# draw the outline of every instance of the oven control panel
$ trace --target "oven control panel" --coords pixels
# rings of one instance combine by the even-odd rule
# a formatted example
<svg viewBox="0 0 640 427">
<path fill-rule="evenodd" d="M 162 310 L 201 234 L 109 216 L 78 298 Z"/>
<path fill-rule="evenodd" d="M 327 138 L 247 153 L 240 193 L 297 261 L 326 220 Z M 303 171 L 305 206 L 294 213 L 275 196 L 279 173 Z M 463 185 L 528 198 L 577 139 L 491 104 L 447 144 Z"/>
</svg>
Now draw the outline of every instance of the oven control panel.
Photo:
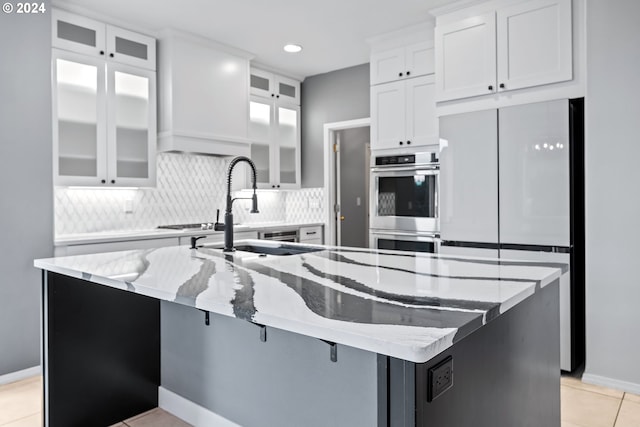
<svg viewBox="0 0 640 427">
<path fill-rule="evenodd" d="M 397 166 L 419 164 L 431 164 L 438 163 L 437 153 L 433 152 L 421 152 L 416 154 L 406 155 L 381 156 L 375 157 L 375 166 Z"/>
</svg>

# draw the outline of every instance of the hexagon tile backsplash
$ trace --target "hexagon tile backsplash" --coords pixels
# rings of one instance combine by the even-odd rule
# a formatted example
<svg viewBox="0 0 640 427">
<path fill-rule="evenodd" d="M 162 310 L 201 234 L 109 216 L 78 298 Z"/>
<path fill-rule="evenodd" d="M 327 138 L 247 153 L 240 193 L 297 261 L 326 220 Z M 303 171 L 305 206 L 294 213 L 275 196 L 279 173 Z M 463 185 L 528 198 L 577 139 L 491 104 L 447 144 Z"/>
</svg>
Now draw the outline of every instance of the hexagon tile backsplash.
<svg viewBox="0 0 640 427">
<path fill-rule="evenodd" d="M 159 225 L 206 222 L 214 222 L 217 208 L 224 212 L 226 189 L 226 171 L 230 160 L 217 157 L 174 153 L 159 153 L 157 159 L 157 188 L 120 189 L 56 188 L 54 192 L 55 229 L 56 237 L 70 234 L 151 229 Z M 325 192 L 322 188 L 283 191 L 267 191 L 258 193 L 260 214 L 249 214 L 250 201 L 234 201 L 234 221 L 242 223 L 285 222 L 323 222 L 322 202 Z"/>
</svg>

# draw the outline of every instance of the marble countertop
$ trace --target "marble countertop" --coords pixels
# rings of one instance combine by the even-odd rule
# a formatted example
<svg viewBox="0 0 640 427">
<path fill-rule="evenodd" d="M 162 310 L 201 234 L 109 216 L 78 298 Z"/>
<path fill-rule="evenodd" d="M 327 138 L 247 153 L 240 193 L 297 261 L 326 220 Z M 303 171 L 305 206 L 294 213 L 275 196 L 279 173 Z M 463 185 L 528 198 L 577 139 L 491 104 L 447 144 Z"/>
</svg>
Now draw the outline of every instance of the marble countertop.
<svg viewBox="0 0 640 427">
<path fill-rule="evenodd" d="M 37 268 L 83 279 L 88 281 L 249 321 L 418 363 L 425 362 L 519 303 L 560 276 L 568 268 L 566 264 L 501 260 L 341 247 L 315 246 L 316 252 L 287 256 L 263 255 L 243 251 L 227 254 L 213 247 L 193 249 L 183 246 L 44 259 L 33 262 Z M 275 247 L 298 247 L 306 245 L 247 240 L 235 243 L 268 245 Z"/>
<path fill-rule="evenodd" d="M 185 237 L 197 235 L 202 235 L 223 234 L 223 232 L 211 230 L 187 229 L 180 230 L 162 229 L 154 229 L 112 231 L 72 234 L 57 236 L 54 241 L 54 246 L 67 246 L 71 245 L 101 243 L 137 240 L 172 237 Z M 305 226 L 317 226 L 324 225 L 324 223 L 302 223 L 280 222 L 265 222 L 261 223 L 234 224 L 234 232 L 251 231 L 262 231 L 272 229 L 286 229 L 297 228 Z"/>
</svg>

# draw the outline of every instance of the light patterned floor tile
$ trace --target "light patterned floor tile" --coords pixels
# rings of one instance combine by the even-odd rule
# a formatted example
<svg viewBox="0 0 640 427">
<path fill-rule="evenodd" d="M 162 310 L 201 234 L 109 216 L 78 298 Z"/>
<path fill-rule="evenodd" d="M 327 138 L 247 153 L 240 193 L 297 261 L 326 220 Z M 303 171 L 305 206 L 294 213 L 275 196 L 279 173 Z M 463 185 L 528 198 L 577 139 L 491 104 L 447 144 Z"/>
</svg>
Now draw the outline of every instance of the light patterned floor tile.
<svg viewBox="0 0 640 427">
<path fill-rule="evenodd" d="M 567 386 L 587 391 L 589 391 L 617 398 L 622 399 L 624 392 L 614 389 L 582 382 L 580 379 L 566 376 L 561 376 L 561 384 Z"/>
<path fill-rule="evenodd" d="M 563 385 L 561 387 L 561 417 L 562 421 L 573 423 L 583 427 L 612 427 L 615 421 L 618 409 L 622 400 L 612 397 Z"/>
<path fill-rule="evenodd" d="M 633 402 L 629 400 L 624 400 L 620 409 L 615 426 L 616 427 L 636 427 L 640 426 L 640 403 Z"/>
<path fill-rule="evenodd" d="M 191 425 L 169 413 L 159 408 L 157 408 L 124 421 L 124 423 L 130 427 L 189 427 Z"/>
<path fill-rule="evenodd" d="M 632 401 L 633 402 L 640 403 L 640 395 L 638 395 L 630 393 L 625 393 L 624 398 L 626 400 Z"/>
<path fill-rule="evenodd" d="M 11 422 L 7 424 L 3 424 L 2 427 L 42 427 L 42 413 L 36 413 L 36 414 Z"/>
<path fill-rule="evenodd" d="M 41 412 L 42 408 L 42 378 L 39 376 L 13 383 L 0 386 L 0 426 Z"/>
</svg>

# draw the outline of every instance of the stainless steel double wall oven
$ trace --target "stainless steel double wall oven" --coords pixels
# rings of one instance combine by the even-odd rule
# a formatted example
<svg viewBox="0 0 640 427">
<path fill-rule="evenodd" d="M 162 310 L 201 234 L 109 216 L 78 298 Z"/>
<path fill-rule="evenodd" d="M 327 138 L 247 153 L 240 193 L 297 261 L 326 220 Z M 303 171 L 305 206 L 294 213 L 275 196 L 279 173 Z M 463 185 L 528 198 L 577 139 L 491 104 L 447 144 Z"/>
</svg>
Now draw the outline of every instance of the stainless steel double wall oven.
<svg viewBox="0 0 640 427">
<path fill-rule="evenodd" d="M 375 248 L 437 253 L 439 245 L 439 211 L 438 206 L 439 198 L 439 170 L 438 151 L 434 150 L 404 154 L 371 156 L 371 166 L 370 247 Z"/>
</svg>

